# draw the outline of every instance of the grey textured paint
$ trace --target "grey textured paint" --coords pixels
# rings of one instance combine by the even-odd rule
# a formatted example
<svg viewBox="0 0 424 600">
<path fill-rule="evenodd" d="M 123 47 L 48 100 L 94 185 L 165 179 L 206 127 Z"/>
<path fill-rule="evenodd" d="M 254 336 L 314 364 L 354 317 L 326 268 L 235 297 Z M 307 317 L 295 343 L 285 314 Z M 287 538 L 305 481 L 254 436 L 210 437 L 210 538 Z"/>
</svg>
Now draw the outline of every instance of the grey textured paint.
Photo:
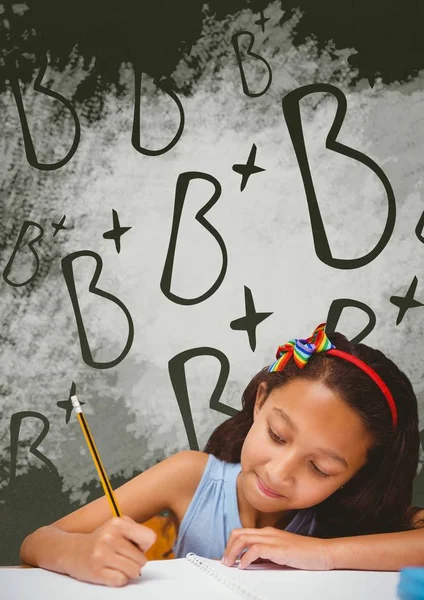
<svg viewBox="0 0 424 600">
<path fill-rule="evenodd" d="M 418 276 L 417 299 L 423 300 L 423 246 L 414 233 L 422 212 L 423 165 L 422 160 L 424 80 L 422 76 L 404 84 L 383 85 L 378 79 L 372 90 L 364 80 L 349 88 L 348 50 L 319 53 L 312 40 L 299 48 L 292 47 L 290 22 L 282 31 L 277 25 L 281 10 L 273 4 L 264 33 L 255 25 L 255 47 L 272 67 L 273 81 L 268 93 L 254 99 L 244 96 L 230 38 L 239 28 L 250 27 L 255 16 L 247 10 L 222 25 L 207 21 L 201 39 L 192 49 L 192 56 L 207 57 L 207 64 L 192 94 L 182 99 L 187 122 L 181 139 L 171 151 L 160 157 L 141 156 L 130 144 L 134 101 L 131 69 L 123 64 L 121 74 L 126 93 L 119 98 L 106 94 L 101 120 L 90 122 L 90 101 L 77 107 L 82 132 L 80 146 L 71 161 L 57 172 L 42 172 L 26 164 L 18 115 L 10 91 L 1 95 L 0 127 L 1 237 L 4 241 L 0 264 L 4 270 L 24 220 L 37 221 L 46 231 L 39 249 L 40 271 L 30 288 L 13 288 L 2 282 L 0 290 L 1 343 L 0 489 L 8 485 L 9 426 L 12 413 L 33 409 L 47 416 L 52 426 L 39 449 L 54 463 L 62 477 L 62 488 L 76 504 L 87 501 L 88 491 L 83 485 L 98 480 L 75 417 L 65 425 L 65 414 L 55 403 L 67 399 L 71 382 L 75 382 L 108 473 L 128 477 L 172 453 L 189 446 L 168 373 L 168 360 L 183 350 L 206 345 L 220 350 L 230 359 L 230 374 L 221 401 L 238 409 L 242 391 L 252 375 L 273 360 L 276 347 L 291 337 L 306 336 L 326 317 L 332 299 L 346 297 L 369 304 L 378 320 L 366 342 L 382 349 L 407 372 L 419 396 L 421 423 L 423 429 L 424 391 L 422 356 L 424 348 L 424 308 L 410 309 L 396 328 L 397 309 L 388 298 L 405 294 L 414 276 Z M 338 139 L 371 157 L 385 172 L 394 190 L 397 208 L 396 228 L 388 245 L 372 263 L 358 270 L 333 270 L 316 258 L 304 189 L 281 107 L 281 98 L 292 89 L 323 80 L 341 88 L 349 107 Z M 302 101 L 301 108 L 308 155 L 315 186 L 332 251 L 339 258 L 353 258 L 367 253 L 379 240 L 386 216 L 387 200 L 381 182 L 366 166 L 326 150 L 324 142 L 336 110 L 335 99 L 318 93 Z M 187 307 L 171 303 L 159 288 L 170 235 L 176 183 L 179 173 L 195 170 L 212 174 L 222 185 L 222 195 L 207 216 L 224 240 L 228 254 L 228 269 L 221 287 L 206 302 Z M 98 285 L 123 301 L 134 318 L 134 344 L 123 362 L 109 371 L 95 371 L 82 362 L 74 315 L 60 268 L 60 257 L 85 248 L 101 254 L 104 266 Z M 188 189 L 177 244 L 172 283 L 173 292 L 189 297 L 201 295 L 215 281 L 221 266 L 221 253 L 215 240 L 193 217 L 211 197 L 210 183 L 196 180 Z M 118 306 L 87 292 L 95 262 L 84 257 L 75 266 L 78 293 L 91 347 L 97 360 L 113 360 L 123 349 L 129 329 Z M 66 154 L 74 136 L 73 119 L 58 103 L 26 87 L 23 98 L 39 160 L 51 163 Z M 188 386 L 199 446 L 225 417 L 207 408 L 220 366 L 212 357 L 193 359 L 187 368 Z M 176 105 L 144 76 L 142 83 L 142 135 L 145 145 L 154 149 L 170 142 L 179 124 Z M 257 327 L 255 353 L 250 349 L 246 332 L 230 330 L 230 322 L 244 315 L 244 285 L 251 289 L 257 311 L 274 313 Z M 42 425 L 29 419 L 21 427 L 17 475 L 42 465 L 27 450 Z M 48 68 L 45 82 L 65 96 L 71 95 L 82 76 L 81 65 L 73 66 L 61 74 Z M 240 177 L 231 167 L 246 160 L 253 142 L 257 148 L 256 163 L 267 171 L 251 178 L 240 193 Z M 366 316 L 350 308 L 344 312 L 338 328 L 351 338 L 366 324 Z M 102 234 L 112 228 L 112 208 L 117 211 L 122 226 L 132 227 L 122 238 L 120 254 Z M 24 247 L 9 276 L 22 280 L 31 273 L 33 257 Z M 252 89 L 265 86 L 266 68 L 253 60 L 244 66 Z M 190 65 L 181 61 L 174 74 L 177 85 L 190 77 Z M 65 215 L 67 228 L 53 237 L 52 224 Z M 212 35 L 220 42 L 211 50 Z"/>
</svg>

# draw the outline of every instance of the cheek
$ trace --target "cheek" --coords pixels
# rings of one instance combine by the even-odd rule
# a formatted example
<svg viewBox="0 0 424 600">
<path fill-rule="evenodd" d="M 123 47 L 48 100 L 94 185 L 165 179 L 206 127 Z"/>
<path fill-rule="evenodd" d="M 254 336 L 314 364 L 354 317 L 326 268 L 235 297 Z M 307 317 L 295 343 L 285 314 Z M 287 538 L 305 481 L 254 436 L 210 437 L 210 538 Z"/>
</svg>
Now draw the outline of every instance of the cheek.
<svg viewBox="0 0 424 600">
<path fill-rule="evenodd" d="M 265 440 L 263 438 L 258 427 L 253 424 L 246 437 L 242 447 L 241 456 L 241 461 L 243 465 L 243 463 L 252 462 L 256 460 L 263 454 L 264 450 L 264 444 Z"/>
<path fill-rule="evenodd" d="M 245 439 L 242 447 L 241 454 L 241 462 L 242 466 L 248 462 L 250 462 L 251 457 L 252 453 L 252 445 L 250 441 L 250 435 L 248 434 Z"/>
<path fill-rule="evenodd" d="M 332 477 L 329 480 L 321 478 L 313 474 L 309 476 L 305 476 L 301 482 L 301 493 L 304 498 L 310 500 L 312 504 L 318 504 L 337 492 L 344 481 L 336 480 Z"/>
<path fill-rule="evenodd" d="M 313 485 L 308 477 L 308 481 L 300 482 L 299 480 L 296 492 L 296 496 L 297 508 L 301 509 L 310 507 L 319 504 L 325 500 L 337 490 L 333 485 L 327 485 L 323 484 L 319 485 Z"/>
</svg>

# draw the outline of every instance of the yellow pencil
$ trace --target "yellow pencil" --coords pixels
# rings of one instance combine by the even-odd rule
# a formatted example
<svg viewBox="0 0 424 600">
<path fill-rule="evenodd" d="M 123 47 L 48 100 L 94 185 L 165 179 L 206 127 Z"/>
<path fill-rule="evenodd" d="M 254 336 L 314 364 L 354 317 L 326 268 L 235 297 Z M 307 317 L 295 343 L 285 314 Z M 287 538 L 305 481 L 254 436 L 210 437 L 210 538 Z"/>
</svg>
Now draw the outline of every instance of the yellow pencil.
<svg viewBox="0 0 424 600">
<path fill-rule="evenodd" d="M 71 395 L 71 401 L 76 413 L 92 457 L 98 472 L 103 489 L 108 499 L 115 516 L 119 517 L 123 516 L 114 496 L 113 491 L 105 470 L 101 461 L 100 456 L 89 428 L 85 417 L 82 411 L 81 405 L 76 395 Z"/>
</svg>

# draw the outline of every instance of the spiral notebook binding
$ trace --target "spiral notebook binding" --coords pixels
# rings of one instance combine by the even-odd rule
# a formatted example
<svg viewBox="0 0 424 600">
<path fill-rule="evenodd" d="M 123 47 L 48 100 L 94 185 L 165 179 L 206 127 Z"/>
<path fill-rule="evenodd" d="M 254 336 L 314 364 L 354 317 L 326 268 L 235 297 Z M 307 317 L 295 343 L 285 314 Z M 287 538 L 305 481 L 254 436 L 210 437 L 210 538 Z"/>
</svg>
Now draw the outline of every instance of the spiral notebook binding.
<svg viewBox="0 0 424 600">
<path fill-rule="evenodd" d="M 241 597 L 247 600 L 265 600 L 264 598 L 252 592 L 233 579 L 222 574 L 216 569 L 215 569 L 209 564 L 203 561 L 201 557 L 197 556 L 195 553 L 189 552 L 185 558 L 193 565 L 214 578 L 225 586 L 233 591 L 238 592 Z"/>
</svg>

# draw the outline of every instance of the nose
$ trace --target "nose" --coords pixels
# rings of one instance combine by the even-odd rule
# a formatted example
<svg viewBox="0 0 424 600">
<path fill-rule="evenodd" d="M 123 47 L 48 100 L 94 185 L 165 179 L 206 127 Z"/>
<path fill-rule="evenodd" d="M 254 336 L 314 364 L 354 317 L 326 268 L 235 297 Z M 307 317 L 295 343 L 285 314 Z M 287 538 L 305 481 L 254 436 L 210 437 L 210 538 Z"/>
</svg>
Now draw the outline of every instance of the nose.
<svg viewBox="0 0 424 600">
<path fill-rule="evenodd" d="M 268 484 L 277 491 L 286 486 L 293 485 L 296 477 L 296 472 L 298 468 L 298 459 L 294 453 L 287 449 L 285 451 L 281 452 L 270 461 L 267 466 L 267 471 L 269 479 Z"/>
</svg>

